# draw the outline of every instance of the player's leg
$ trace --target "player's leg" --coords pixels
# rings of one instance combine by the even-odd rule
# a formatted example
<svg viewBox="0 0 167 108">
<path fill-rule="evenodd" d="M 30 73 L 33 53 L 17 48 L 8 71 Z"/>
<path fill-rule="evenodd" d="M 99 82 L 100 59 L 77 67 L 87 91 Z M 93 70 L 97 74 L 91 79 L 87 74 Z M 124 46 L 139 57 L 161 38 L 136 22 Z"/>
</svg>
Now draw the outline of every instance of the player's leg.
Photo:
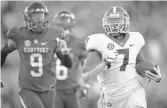
<svg viewBox="0 0 167 108">
<path fill-rule="evenodd" d="M 55 99 L 56 93 L 55 88 L 53 88 L 49 91 L 38 93 L 40 98 L 41 99 L 43 104 L 45 108 L 55 108 Z"/>
<path fill-rule="evenodd" d="M 72 89 L 71 93 L 65 94 L 67 93 L 64 93 L 64 97 L 63 97 L 65 101 L 65 108 L 81 108 L 80 101 L 77 91 L 74 89 Z"/>
<path fill-rule="evenodd" d="M 123 108 L 147 108 L 146 99 L 145 95 L 145 91 L 143 87 L 142 87 L 138 89 L 133 93 L 132 93 L 126 101 L 125 107 Z"/>
<path fill-rule="evenodd" d="M 25 89 L 21 89 L 21 91 L 19 92 L 21 104 L 22 104 L 23 108 L 44 108 L 42 101 L 41 102 L 40 98 L 36 92 L 29 90 Z"/>
<path fill-rule="evenodd" d="M 133 92 L 132 93 L 129 97 L 116 101 L 117 102 L 112 102 L 110 96 L 105 96 L 105 103 L 103 108 L 147 108 L 145 94 L 144 88 L 140 87 L 142 88 L 140 88 Z"/>
<path fill-rule="evenodd" d="M 101 90 L 100 92 L 100 97 L 98 101 L 97 100 L 97 104 L 98 108 L 105 108 L 105 105 L 104 94 Z"/>
<path fill-rule="evenodd" d="M 62 98 L 62 92 L 60 90 L 56 90 L 55 103 L 55 108 L 64 108 L 64 102 Z"/>
<path fill-rule="evenodd" d="M 111 101 L 112 99 L 110 101 L 110 98 L 106 99 L 105 100 L 102 108 L 124 108 L 126 103 L 127 98 L 123 99 L 113 102 Z"/>
<path fill-rule="evenodd" d="M 97 103 L 97 107 L 100 108 L 105 108 L 105 103 L 103 97 L 100 97 Z"/>
</svg>

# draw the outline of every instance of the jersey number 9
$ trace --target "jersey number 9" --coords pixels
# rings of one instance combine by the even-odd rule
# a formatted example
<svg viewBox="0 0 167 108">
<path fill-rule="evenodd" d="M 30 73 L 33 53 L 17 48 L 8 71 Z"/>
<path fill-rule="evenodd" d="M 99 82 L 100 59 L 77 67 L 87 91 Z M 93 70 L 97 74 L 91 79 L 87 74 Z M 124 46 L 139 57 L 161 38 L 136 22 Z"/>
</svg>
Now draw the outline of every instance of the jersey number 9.
<svg viewBox="0 0 167 108">
<path fill-rule="evenodd" d="M 42 54 L 38 53 L 34 53 L 30 55 L 30 64 L 33 68 L 34 67 L 38 68 L 38 70 L 32 70 L 30 71 L 32 76 L 35 77 L 41 77 L 43 74 L 43 63 Z"/>
</svg>

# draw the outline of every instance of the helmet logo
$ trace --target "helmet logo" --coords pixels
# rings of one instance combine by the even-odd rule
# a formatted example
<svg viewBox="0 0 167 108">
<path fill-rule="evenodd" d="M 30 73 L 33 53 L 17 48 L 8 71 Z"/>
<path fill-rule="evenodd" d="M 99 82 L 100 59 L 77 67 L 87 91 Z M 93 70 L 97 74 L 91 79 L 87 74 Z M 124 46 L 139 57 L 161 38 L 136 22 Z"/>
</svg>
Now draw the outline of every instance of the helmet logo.
<svg viewBox="0 0 167 108">
<path fill-rule="evenodd" d="M 114 44 L 113 43 L 109 43 L 107 46 L 107 47 L 109 50 L 113 50 L 114 48 Z"/>
<path fill-rule="evenodd" d="M 113 13 L 116 13 L 116 7 L 113 7 Z"/>
<path fill-rule="evenodd" d="M 24 44 L 25 44 L 26 47 L 29 47 L 31 45 L 31 41 L 29 40 L 25 40 Z"/>
</svg>

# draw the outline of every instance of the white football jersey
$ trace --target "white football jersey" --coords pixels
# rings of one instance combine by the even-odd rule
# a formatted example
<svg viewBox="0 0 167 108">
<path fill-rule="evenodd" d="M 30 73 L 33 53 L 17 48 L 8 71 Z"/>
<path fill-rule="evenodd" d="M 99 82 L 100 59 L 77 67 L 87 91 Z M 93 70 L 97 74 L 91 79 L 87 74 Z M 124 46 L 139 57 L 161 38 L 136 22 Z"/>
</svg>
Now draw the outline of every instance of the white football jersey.
<svg viewBox="0 0 167 108">
<path fill-rule="evenodd" d="M 138 80 L 137 73 L 135 68 L 137 55 L 138 55 L 141 49 L 145 44 L 145 41 L 142 35 L 138 32 L 129 32 L 121 42 L 119 42 L 112 37 L 109 37 L 104 34 L 105 33 L 94 34 L 90 36 L 88 36 L 85 42 L 86 42 L 86 49 L 89 50 L 96 50 L 100 52 L 101 54 L 110 55 L 110 52 L 117 50 L 119 55 L 118 56 L 117 60 L 112 65 L 109 69 L 105 71 L 100 73 L 97 77 L 101 86 L 103 92 L 108 95 L 114 97 L 113 100 L 117 99 L 118 98 L 123 97 L 127 95 L 137 88 L 141 86 Z"/>
</svg>

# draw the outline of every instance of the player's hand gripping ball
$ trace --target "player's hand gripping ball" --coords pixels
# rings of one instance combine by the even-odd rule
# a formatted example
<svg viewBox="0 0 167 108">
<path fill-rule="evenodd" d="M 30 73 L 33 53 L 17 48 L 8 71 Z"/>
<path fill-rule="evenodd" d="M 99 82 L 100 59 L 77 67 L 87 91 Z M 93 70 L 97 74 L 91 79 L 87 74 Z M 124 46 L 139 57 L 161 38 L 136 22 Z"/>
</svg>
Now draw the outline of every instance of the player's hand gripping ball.
<svg viewBox="0 0 167 108">
<path fill-rule="evenodd" d="M 71 49 L 67 47 L 67 45 L 66 41 L 58 38 L 55 40 L 57 40 L 58 50 L 59 51 L 63 54 L 68 54 Z"/>
<path fill-rule="evenodd" d="M 148 78 L 150 80 L 154 80 L 156 82 L 160 82 L 162 78 L 161 76 L 160 69 L 158 65 L 156 65 L 150 61 L 144 60 L 140 62 L 136 65 L 136 70 L 139 75 L 145 78 Z"/>
</svg>

